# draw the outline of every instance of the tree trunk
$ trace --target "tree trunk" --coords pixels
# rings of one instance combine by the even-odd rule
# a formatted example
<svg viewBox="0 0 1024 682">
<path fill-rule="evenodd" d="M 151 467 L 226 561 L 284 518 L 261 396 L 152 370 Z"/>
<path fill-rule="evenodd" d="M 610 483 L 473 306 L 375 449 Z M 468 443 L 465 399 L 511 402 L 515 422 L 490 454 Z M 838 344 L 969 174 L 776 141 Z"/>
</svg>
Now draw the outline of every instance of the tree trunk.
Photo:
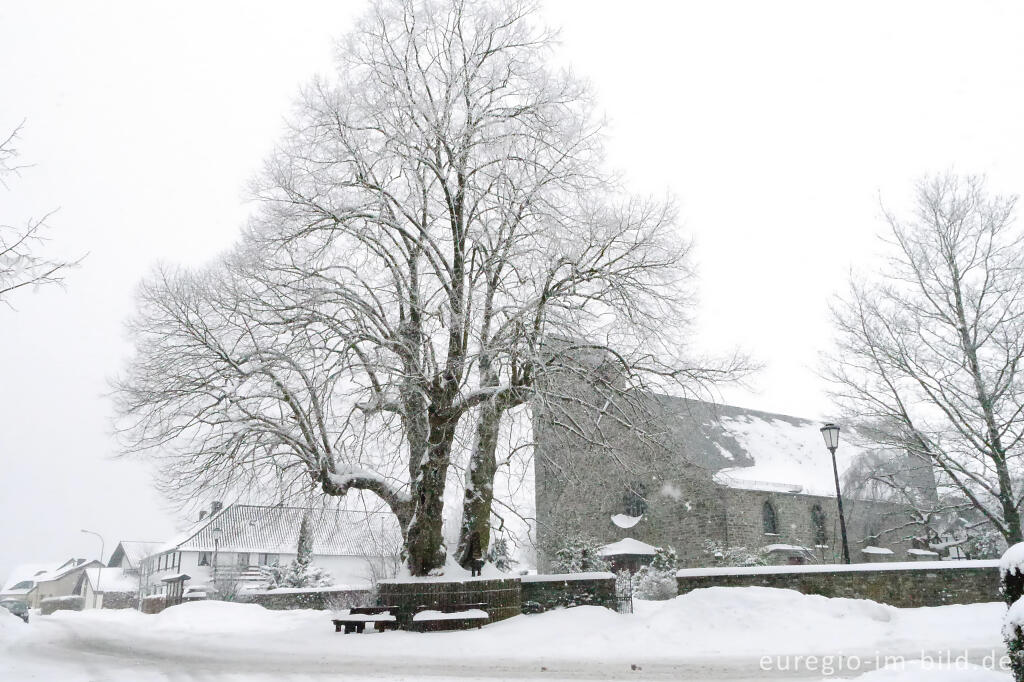
<svg viewBox="0 0 1024 682">
<path fill-rule="evenodd" d="M 424 576 L 445 566 L 446 555 L 443 539 L 443 496 L 457 418 L 431 410 L 429 418 L 430 429 L 426 453 L 412 483 L 412 495 L 413 513 L 408 528 L 405 548 L 407 566 L 412 576 Z"/>
<path fill-rule="evenodd" d="M 466 473 L 462 520 L 456 558 L 462 568 L 473 569 L 472 563 L 486 553 L 490 543 L 490 520 L 493 497 L 493 483 L 497 467 L 496 452 L 501 420 L 504 410 L 492 400 L 482 404 L 477 424 L 474 447 Z"/>
</svg>

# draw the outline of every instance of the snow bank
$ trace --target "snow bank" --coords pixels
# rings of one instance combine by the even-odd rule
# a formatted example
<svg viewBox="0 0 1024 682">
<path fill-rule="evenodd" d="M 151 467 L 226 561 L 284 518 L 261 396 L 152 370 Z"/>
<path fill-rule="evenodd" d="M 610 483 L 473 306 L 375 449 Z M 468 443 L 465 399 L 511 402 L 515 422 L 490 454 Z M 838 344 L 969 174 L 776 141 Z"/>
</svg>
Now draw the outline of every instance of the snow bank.
<svg viewBox="0 0 1024 682">
<path fill-rule="evenodd" d="M 999 560 L 961 560 L 959 561 L 926 561 L 838 564 L 820 564 L 793 566 L 716 567 L 681 569 L 676 572 L 677 577 L 694 577 L 728 575 L 753 575 L 799 573 L 860 572 L 869 571 L 917 570 L 926 571 L 978 568 L 994 568 L 1001 565 Z"/>
<path fill-rule="evenodd" d="M 258 634 L 283 633 L 313 622 L 327 623 L 325 612 L 310 610 L 269 610 L 259 605 L 253 604 L 209 600 L 186 603 L 170 607 L 151 617 L 150 627 L 155 631 L 164 633 L 179 632 L 214 634 Z"/>
<path fill-rule="evenodd" d="M 28 631 L 28 625 L 20 618 L 12 614 L 4 608 L 0 607 L 0 652 L 4 645 L 11 643 L 25 635 Z"/>
<path fill-rule="evenodd" d="M 889 665 L 856 678 L 859 682 L 920 682 L 925 679 L 929 682 L 1012 682 L 1009 674 L 995 671 L 967 663 L 961 665 L 953 664 L 939 664 L 918 660 L 913 660 Z"/>
</svg>

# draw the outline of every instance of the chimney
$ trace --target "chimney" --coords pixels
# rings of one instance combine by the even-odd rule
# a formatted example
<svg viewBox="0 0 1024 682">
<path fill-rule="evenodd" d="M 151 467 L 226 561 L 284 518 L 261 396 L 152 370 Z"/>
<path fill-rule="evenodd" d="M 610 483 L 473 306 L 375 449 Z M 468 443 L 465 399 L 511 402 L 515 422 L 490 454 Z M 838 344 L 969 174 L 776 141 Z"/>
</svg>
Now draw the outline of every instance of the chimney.
<svg viewBox="0 0 1024 682">
<path fill-rule="evenodd" d="M 208 512 L 205 510 L 200 510 L 199 515 L 199 519 L 197 520 L 202 520 L 207 516 Z"/>
<path fill-rule="evenodd" d="M 211 515 L 215 514 L 220 511 L 223 507 L 223 503 L 220 501 L 213 501 L 211 504 Z"/>
</svg>

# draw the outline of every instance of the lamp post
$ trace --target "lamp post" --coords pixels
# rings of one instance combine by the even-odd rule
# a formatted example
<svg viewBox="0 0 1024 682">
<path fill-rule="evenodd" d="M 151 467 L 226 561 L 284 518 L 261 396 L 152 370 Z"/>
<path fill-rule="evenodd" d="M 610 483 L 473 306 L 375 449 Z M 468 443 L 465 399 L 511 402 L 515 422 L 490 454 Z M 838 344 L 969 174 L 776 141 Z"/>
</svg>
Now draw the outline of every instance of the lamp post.
<svg viewBox="0 0 1024 682">
<path fill-rule="evenodd" d="M 851 564 L 847 535 L 846 525 L 835 453 L 839 443 L 839 439 L 840 427 L 833 423 L 826 423 L 820 430 L 824 439 L 825 443 L 831 454 L 834 474 L 842 541 L 844 563 Z"/>
<path fill-rule="evenodd" d="M 105 553 L 105 542 L 103 538 L 99 533 L 81 528 L 82 533 L 93 535 L 100 539 L 101 545 L 101 551 L 99 556 L 99 560 L 101 564 L 101 568 L 98 571 L 97 582 L 94 591 L 94 608 L 97 607 L 98 594 L 99 592 L 102 573 L 103 562 L 102 560 Z"/>
<path fill-rule="evenodd" d="M 218 589 L 217 584 L 218 557 L 219 547 L 219 542 L 223 534 L 221 527 L 214 527 L 211 532 L 213 536 L 214 542 L 213 567 L 213 578 L 214 590 Z"/>
</svg>

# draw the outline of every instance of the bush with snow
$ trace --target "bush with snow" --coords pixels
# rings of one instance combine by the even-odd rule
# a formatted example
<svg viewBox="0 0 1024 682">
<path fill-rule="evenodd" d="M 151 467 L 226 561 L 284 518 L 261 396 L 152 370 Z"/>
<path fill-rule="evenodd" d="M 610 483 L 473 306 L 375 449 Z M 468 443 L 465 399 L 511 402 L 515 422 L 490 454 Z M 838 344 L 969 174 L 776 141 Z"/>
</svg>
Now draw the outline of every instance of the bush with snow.
<svg viewBox="0 0 1024 682">
<path fill-rule="evenodd" d="M 641 567 L 633 578 L 633 596 L 638 599 L 653 600 L 664 600 L 674 598 L 678 593 L 678 586 L 676 578 L 676 573 L 678 562 L 675 550 L 670 547 L 665 548 L 658 548 L 652 560 L 651 564 Z"/>
<path fill-rule="evenodd" d="M 1024 543 L 1018 543 L 1008 549 L 1003 556 L 1000 563 L 1001 591 L 1004 599 L 1010 606 L 1005 618 L 1002 632 L 1010 660 L 1011 668 L 1016 682 L 1024 682 L 1024 609 L 1024 548 Z"/>
<path fill-rule="evenodd" d="M 592 537 L 577 533 L 568 536 L 564 539 L 561 546 L 556 549 L 552 563 L 556 573 L 566 573 L 603 572 L 610 570 L 610 564 L 598 553 L 603 544 Z"/>
<path fill-rule="evenodd" d="M 711 540 L 705 540 L 703 550 L 709 566 L 734 567 L 741 567 L 764 566 L 768 565 L 766 548 L 761 548 L 757 550 L 751 550 L 743 546 L 728 546 L 719 541 Z"/>
</svg>

